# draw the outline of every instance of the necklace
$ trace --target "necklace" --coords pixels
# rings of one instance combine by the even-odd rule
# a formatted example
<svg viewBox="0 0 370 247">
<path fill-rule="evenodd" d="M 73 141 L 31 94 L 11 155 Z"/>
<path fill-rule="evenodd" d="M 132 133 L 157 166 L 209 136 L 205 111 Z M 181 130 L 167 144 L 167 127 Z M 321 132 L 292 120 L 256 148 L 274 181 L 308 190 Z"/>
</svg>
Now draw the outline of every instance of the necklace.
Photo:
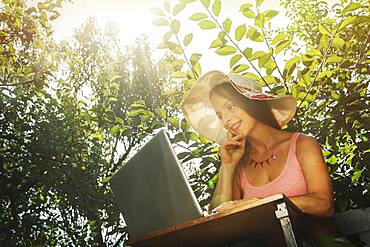
<svg viewBox="0 0 370 247">
<path fill-rule="evenodd" d="M 253 164 L 254 162 L 254 167 L 258 167 L 256 166 L 261 165 L 262 168 L 264 164 L 267 163 L 267 165 L 270 165 L 270 159 L 276 160 L 277 158 L 275 154 L 273 153 L 266 159 L 261 161 L 257 161 L 252 158 L 251 160 Z"/>
</svg>

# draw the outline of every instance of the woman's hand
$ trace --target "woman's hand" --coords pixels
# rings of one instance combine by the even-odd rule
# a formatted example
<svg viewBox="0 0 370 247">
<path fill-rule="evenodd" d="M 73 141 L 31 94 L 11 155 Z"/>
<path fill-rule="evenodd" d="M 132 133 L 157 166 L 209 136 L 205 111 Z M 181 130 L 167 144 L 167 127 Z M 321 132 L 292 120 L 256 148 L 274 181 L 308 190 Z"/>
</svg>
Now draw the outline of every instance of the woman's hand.
<svg viewBox="0 0 370 247">
<path fill-rule="evenodd" d="M 245 142 L 246 140 L 244 136 L 238 135 L 233 137 L 231 133 L 229 131 L 228 135 L 229 139 L 224 143 L 221 145 L 220 150 L 220 154 L 221 160 L 223 164 L 237 165 L 240 159 L 241 159 L 245 152 Z"/>
<path fill-rule="evenodd" d="M 223 203 L 219 206 L 213 209 L 212 212 L 213 213 L 218 213 L 228 211 L 234 208 L 242 206 L 253 203 L 259 200 L 259 198 L 252 198 L 248 199 L 243 199 L 239 200 L 229 201 Z"/>
</svg>

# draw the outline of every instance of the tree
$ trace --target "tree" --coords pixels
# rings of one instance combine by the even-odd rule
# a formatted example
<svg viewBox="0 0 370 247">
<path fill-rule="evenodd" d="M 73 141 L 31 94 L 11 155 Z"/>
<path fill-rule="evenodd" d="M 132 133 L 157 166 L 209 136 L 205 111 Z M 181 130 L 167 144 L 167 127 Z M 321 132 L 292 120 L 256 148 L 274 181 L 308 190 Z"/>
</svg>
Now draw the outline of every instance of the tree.
<svg viewBox="0 0 370 247">
<path fill-rule="evenodd" d="M 127 238 L 127 232 L 107 183 L 111 175 L 125 163 L 135 149 L 141 145 L 145 137 L 157 129 L 165 125 L 167 116 L 173 109 L 168 101 L 180 100 L 170 95 L 162 95 L 163 87 L 171 84 L 167 71 L 171 58 L 165 58 L 157 64 L 152 62 L 148 43 L 145 38 L 138 39 L 135 46 L 122 48 L 117 37 L 117 27 L 110 23 L 103 31 L 98 27 L 94 19 L 89 19 L 80 29 L 76 30 L 74 37 L 57 44 L 51 38 L 50 20 L 60 6 L 60 1 L 39 3 L 37 7 L 29 7 L 25 1 L 7 1 L 1 9 L 3 19 L 9 21 L 3 24 L 2 49 L 1 58 L 2 64 L 0 109 L 1 129 L 0 204 L 1 218 L 0 244 L 13 246 L 54 245 L 88 246 L 119 245 Z M 28 18 L 33 21 L 33 30 L 23 26 L 12 26 L 15 20 L 24 20 Z M 24 32 L 34 32 L 32 40 L 24 38 Z M 162 108 L 162 104 L 168 107 Z"/>
<path fill-rule="evenodd" d="M 292 131 L 301 131 L 313 135 L 322 145 L 330 174 L 333 179 L 337 210 L 368 206 L 370 201 L 369 190 L 369 170 L 367 166 L 370 160 L 368 143 L 369 135 L 369 77 L 370 33 L 362 30 L 370 30 L 369 8 L 366 1 L 358 1 L 354 2 L 344 1 L 331 5 L 327 2 L 307 1 L 281 1 L 291 21 L 287 27 L 271 28 L 275 16 L 280 13 L 275 10 L 263 8 L 263 0 L 258 0 L 253 4 L 247 3 L 240 6 L 240 12 L 244 19 L 238 26 L 229 18 L 222 19 L 221 10 L 221 1 L 199 0 L 201 1 L 179 1 L 172 9 L 168 2 L 164 2 L 164 7 L 151 10 L 158 17 L 152 22 L 156 25 L 166 27 L 168 32 L 164 34 L 160 48 L 169 50 L 178 57 L 177 63 L 185 63 L 188 67 L 185 71 L 174 75 L 182 79 L 184 86 L 184 95 L 201 73 L 200 54 L 196 53 L 189 55 L 188 45 L 197 37 L 192 33 L 181 33 L 180 24 L 189 20 L 196 22 L 203 32 L 213 32 L 217 36 L 208 42 L 217 55 L 230 57 L 230 72 L 240 73 L 256 79 L 267 92 L 281 95 L 290 94 L 297 98 L 298 109 L 293 121 L 285 128 Z M 217 179 L 216 169 L 203 169 L 209 180 L 199 179 L 200 185 L 212 188 Z M 192 9 L 189 19 L 180 19 L 182 9 L 189 9 L 193 2 L 199 2 L 202 9 Z M 203 157 L 195 155 L 206 151 L 194 149 L 188 152 L 186 157 Z M 212 155 L 211 166 L 218 168 L 217 153 Z M 200 163 L 207 165 L 211 160 L 205 155 Z M 265 49 L 256 51 L 257 43 L 265 44 Z"/>
</svg>

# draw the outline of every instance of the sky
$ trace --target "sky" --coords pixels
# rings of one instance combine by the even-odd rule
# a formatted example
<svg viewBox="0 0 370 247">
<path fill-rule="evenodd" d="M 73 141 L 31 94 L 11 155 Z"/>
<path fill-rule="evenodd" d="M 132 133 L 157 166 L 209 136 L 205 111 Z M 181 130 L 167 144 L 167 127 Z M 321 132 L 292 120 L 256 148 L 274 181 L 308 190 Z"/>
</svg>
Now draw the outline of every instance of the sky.
<svg viewBox="0 0 370 247">
<path fill-rule="evenodd" d="M 61 16 L 53 22 L 55 31 L 54 36 L 55 40 L 60 40 L 71 37 L 75 29 L 80 27 L 89 17 L 93 17 L 97 19 L 100 27 L 104 27 L 107 22 L 112 22 L 117 23 L 120 28 L 119 37 L 123 45 L 132 44 L 137 36 L 141 34 L 147 34 L 153 51 L 154 60 L 158 60 L 164 53 L 163 51 L 155 48 L 160 44 L 162 36 L 170 29 L 161 27 L 153 26 L 152 21 L 157 17 L 149 11 L 153 8 L 163 8 L 163 1 L 153 0 L 74 0 L 72 3 L 65 2 L 60 12 Z M 180 36 L 184 36 L 190 32 L 194 32 L 194 37 L 192 42 L 187 48 L 186 52 L 190 55 L 195 52 L 203 55 L 200 61 L 203 73 L 209 70 L 217 69 L 226 72 L 229 68 L 229 58 L 221 57 L 214 54 L 214 52 L 208 49 L 210 44 L 217 36 L 216 31 L 204 31 L 199 28 L 195 22 L 188 20 L 192 13 L 204 11 L 199 2 L 193 2 L 188 7 L 177 16 L 181 20 Z M 245 22 L 246 18 L 239 12 L 239 7 L 243 4 L 249 2 L 253 4 L 254 0 L 241 1 L 239 0 L 221 0 L 222 5 L 221 12 L 219 17 L 221 22 L 228 17 L 232 20 L 235 27 Z M 276 0 L 265 0 L 261 6 L 263 10 L 270 9 L 281 10 Z M 273 25 L 279 26 L 287 24 L 287 20 L 281 12 L 274 20 Z M 172 9 L 180 0 L 169 0 Z M 256 49 L 262 44 L 254 44 Z"/>
</svg>

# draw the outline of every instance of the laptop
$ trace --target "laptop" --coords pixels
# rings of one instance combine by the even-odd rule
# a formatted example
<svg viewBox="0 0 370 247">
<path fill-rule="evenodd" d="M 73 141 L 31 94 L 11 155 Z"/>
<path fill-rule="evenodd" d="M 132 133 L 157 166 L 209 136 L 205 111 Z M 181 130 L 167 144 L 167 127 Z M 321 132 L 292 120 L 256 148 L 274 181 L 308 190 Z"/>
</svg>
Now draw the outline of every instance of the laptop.
<svg viewBox="0 0 370 247">
<path fill-rule="evenodd" d="M 150 232 L 158 230 L 196 218 L 202 217 L 202 210 L 194 194 L 172 147 L 166 132 L 162 129 L 148 142 L 119 170 L 112 176 L 109 182 L 115 198 L 126 223 L 130 239 L 138 237 Z"/>
</svg>

